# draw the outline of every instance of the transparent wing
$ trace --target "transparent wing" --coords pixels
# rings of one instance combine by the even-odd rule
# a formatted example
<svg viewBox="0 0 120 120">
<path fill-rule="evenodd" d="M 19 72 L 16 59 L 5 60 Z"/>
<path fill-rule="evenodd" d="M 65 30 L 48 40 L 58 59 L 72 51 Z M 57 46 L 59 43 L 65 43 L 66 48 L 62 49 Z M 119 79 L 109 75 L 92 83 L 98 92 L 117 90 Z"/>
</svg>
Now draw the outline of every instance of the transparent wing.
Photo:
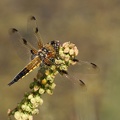
<svg viewBox="0 0 120 120">
<path fill-rule="evenodd" d="M 72 83 L 80 85 L 80 86 L 85 88 L 86 86 L 84 82 L 84 81 L 79 78 L 75 76 L 73 76 L 75 75 L 68 72 L 70 71 L 66 71 L 62 70 L 63 71 L 59 71 L 60 74 L 70 80 Z"/>
<path fill-rule="evenodd" d="M 20 57 L 21 58 L 26 60 L 30 57 L 30 53 L 35 54 L 37 53 L 37 51 L 26 39 L 22 37 L 18 30 L 14 28 L 10 28 L 12 29 L 9 29 L 9 33 L 11 38 L 11 42 L 15 48 L 16 51 Z"/>
<path fill-rule="evenodd" d="M 86 86 L 84 81 L 85 75 L 86 74 L 97 74 L 99 71 L 99 69 L 97 65 L 93 63 L 90 63 L 86 61 L 83 61 L 75 59 L 73 61 L 77 63 L 75 65 L 71 65 L 68 69 L 67 71 L 62 70 L 61 72 L 60 70 L 60 74 L 69 79 L 73 84 L 77 84 L 81 86 L 81 87 L 86 89 Z"/>
<path fill-rule="evenodd" d="M 86 74 L 97 74 L 100 70 L 98 66 L 94 63 L 86 61 L 79 60 L 75 59 L 72 60 L 76 63 L 76 64 L 72 66 L 70 66 L 71 70 L 74 70 L 74 72 L 78 72 L 79 70 L 79 73 Z M 71 69 L 71 67 L 72 67 L 72 68 Z"/>
<path fill-rule="evenodd" d="M 30 41 L 33 45 L 39 49 L 41 49 L 43 46 L 43 42 L 40 34 L 39 31 L 36 18 L 34 16 L 30 16 L 28 19 L 27 30 L 29 35 Z"/>
</svg>

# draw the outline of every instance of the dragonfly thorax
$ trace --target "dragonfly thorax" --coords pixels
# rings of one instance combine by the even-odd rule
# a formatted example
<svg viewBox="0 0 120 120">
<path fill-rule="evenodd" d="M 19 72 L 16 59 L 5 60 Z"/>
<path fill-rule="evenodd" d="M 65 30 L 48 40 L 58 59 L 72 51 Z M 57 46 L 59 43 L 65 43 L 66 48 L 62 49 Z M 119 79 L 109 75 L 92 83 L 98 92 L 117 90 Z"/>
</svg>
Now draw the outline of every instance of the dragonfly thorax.
<svg viewBox="0 0 120 120">
<path fill-rule="evenodd" d="M 49 51 L 51 50 L 45 47 L 41 48 L 43 49 L 38 50 L 38 55 L 43 64 L 48 65 L 48 66 L 52 64 L 50 63 L 53 63 L 53 59 L 55 59 L 55 55 L 52 54 L 53 51 Z"/>
<path fill-rule="evenodd" d="M 38 55 L 42 61 L 47 57 L 47 53 L 46 55 L 42 50 L 39 50 L 38 53 Z"/>
</svg>

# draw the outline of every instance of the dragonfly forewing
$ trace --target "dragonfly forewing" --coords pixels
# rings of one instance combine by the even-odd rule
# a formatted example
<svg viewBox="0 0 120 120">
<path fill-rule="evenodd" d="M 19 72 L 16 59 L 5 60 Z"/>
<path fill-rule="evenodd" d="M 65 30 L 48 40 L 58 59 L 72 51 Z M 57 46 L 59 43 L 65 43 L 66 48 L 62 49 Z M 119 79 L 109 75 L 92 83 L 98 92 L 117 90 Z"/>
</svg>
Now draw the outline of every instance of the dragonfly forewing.
<svg viewBox="0 0 120 120">
<path fill-rule="evenodd" d="M 23 37 L 21 35 L 17 29 L 13 28 L 12 28 L 8 30 L 10 31 L 9 32 L 11 39 L 10 39 L 12 44 L 14 47 L 16 51 L 20 57 L 22 59 L 26 61 L 29 59 L 30 55 L 30 53 L 34 54 L 32 53 L 36 54 L 37 52 L 37 50 Z"/>
<path fill-rule="evenodd" d="M 72 66 L 75 71 L 78 72 L 79 70 L 80 73 L 87 74 L 97 74 L 100 70 L 98 66 L 94 63 L 93 63 L 86 61 L 79 60 L 75 59 L 72 60 L 75 62 L 76 62 L 76 64 Z"/>
<path fill-rule="evenodd" d="M 36 18 L 34 16 L 30 16 L 28 19 L 28 21 L 27 30 L 30 37 L 31 41 L 32 44 L 39 49 L 41 49 L 43 46 L 43 41 L 39 31 L 39 28 L 38 27 Z M 34 38 L 33 35 L 36 37 L 36 42 L 35 40 L 33 41 Z"/>
</svg>

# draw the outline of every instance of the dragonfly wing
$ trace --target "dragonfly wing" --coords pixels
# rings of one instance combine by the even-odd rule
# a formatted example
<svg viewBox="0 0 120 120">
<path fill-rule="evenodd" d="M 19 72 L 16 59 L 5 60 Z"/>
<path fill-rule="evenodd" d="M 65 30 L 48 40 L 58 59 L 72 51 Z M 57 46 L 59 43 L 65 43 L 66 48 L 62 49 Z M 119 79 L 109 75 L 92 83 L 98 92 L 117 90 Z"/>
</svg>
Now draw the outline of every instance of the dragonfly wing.
<svg viewBox="0 0 120 120">
<path fill-rule="evenodd" d="M 85 61 L 75 59 L 72 61 L 76 62 L 76 64 L 72 66 L 72 71 L 74 68 L 74 72 L 78 72 L 84 74 L 97 74 L 100 70 L 98 66 L 94 63 L 92 63 Z"/>
<path fill-rule="evenodd" d="M 37 21 L 36 18 L 34 16 L 31 16 L 28 18 L 28 25 L 27 24 L 28 34 L 29 34 L 31 41 L 31 42 L 35 47 L 38 47 L 38 49 L 41 49 L 43 47 L 43 42 L 40 33 L 39 33 L 39 29 L 38 29 Z M 34 40 L 35 38 L 34 37 L 36 37 L 37 41 Z M 34 35 L 34 36 L 33 36 Z M 34 41 L 33 40 L 34 40 Z"/>
<path fill-rule="evenodd" d="M 79 87 L 85 89 L 86 89 L 86 85 L 83 80 L 80 79 L 75 76 L 67 71 L 62 70 L 58 72 L 63 76 L 64 77 L 65 77 L 73 83 L 73 84 L 81 86 Z"/>
<path fill-rule="evenodd" d="M 33 60 L 22 69 L 22 71 L 21 71 L 16 75 L 18 76 L 14 76 L 16 77 L 8 84 L 10 86 L 19 80 L 24 77 L 28 74 L 34 69 L 40 65 L 41 63 L 41 61 L 39 57 L 37 55 Z"/>
<path fill-rule="evenodd" d="M 66 75 L 65 73 L 65 77 L 69 79 L 74 83 L 76 83 L 80 85 L 81 86 L 85 86 L 85 83 L 80 79 L 72 75 L 67 73 Z"/>
<path fill-rule="evenodd" d="M 18 30 L 14 28 L 10 28 L 12 29 L 9 29 L 9 32 L 11 39 L 12 42 L 11 42 L 15 48 L 15 49 L 20 57 L 20 58 L 24 59 L 28 59 L 30 55 L 29 55 L 31 51 L 32 54 L 36 54 L 37 52 L 37 51 L 26 39 L 22 37 Z"/>
<path fill-rule="evenodd" d="M 79 75 L 82 75 L 82 73 L 85 74 L 94 74 L 98 73 L 99 69 L 97 65 L 93 63 L 90 63 L 88 62 L 75 59 L 73 61 L 77 63 L 74 65 L 69 67 L 67 71 L 61 70 L 63 71 L 59 71 L 60 74 L 64 76 L 70 80 L 71 80 L 71 82 L 75 83 L 73 84 L 78 84 L 84 88 L 86 88 L 86 86 L 84 82 L 80 77 L 83 77 Z M 76 76 L 76 74 L 78 75 L 80 76 Z"/>
</svg>

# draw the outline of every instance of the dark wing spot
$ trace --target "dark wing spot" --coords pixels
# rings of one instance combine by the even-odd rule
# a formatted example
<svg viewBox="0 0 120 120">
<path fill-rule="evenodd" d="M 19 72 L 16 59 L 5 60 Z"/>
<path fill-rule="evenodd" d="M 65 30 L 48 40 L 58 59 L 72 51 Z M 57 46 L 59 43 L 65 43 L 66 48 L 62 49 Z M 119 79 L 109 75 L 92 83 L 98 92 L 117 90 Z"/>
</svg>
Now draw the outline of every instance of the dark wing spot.
<svg viewBox="0 0 120 120">
<path fill-rule="evenodd" d="M 78 80 L 80 81 L 80 85 L 85 86 L 85 84 L 82 80 Z"/>
<path fill-rule="evenodd" d="M 35 32 L 36 33 L 38 33 L 38 27 L 36 27 Z"/>
<path fill-rule="evenodd" d="M 27 45 L 27 41 L 23 38 L 22 39 L 24 44 Z"/>
<path fill-rule="evenodd" d="M 30 50 L 31 54 L 34 54 L 34 51 L 32 50 Z"/>
<path fill-rule="evenodd" d="M 9 34 L 14 34 L 12 33 L 18 32 L 18 30 L 14 28 L 12 28 L 9 30 Z"/>
<path fill-rule="evenodd" d="M 79 60 L 74 58 L 73 61 L 74 62 L 79 62 Z"/>
<path fill-rule="evenodd" d="M 30 18 L 31 20 L 35 20 L 37 19 L 33 16 L 31 16 Z"/>
<path fill-rule="evenodd" d="M 62 74 L 67 74 L 68 76 L 68 72 L 64 70 L 62 70 L 58 71 Z"/>
<path fill-rule="evenodd" d="M 91 63 L 92 66 L 95 70 L 97 67 L 97 65 L 93 63 Z"/>
<path fill-rule="evenodd" d="M 18 32 L 18 30 L 14 28 L 12 28 L 12 32 L 15 33 L 13 32 Z"/>
</svg>

